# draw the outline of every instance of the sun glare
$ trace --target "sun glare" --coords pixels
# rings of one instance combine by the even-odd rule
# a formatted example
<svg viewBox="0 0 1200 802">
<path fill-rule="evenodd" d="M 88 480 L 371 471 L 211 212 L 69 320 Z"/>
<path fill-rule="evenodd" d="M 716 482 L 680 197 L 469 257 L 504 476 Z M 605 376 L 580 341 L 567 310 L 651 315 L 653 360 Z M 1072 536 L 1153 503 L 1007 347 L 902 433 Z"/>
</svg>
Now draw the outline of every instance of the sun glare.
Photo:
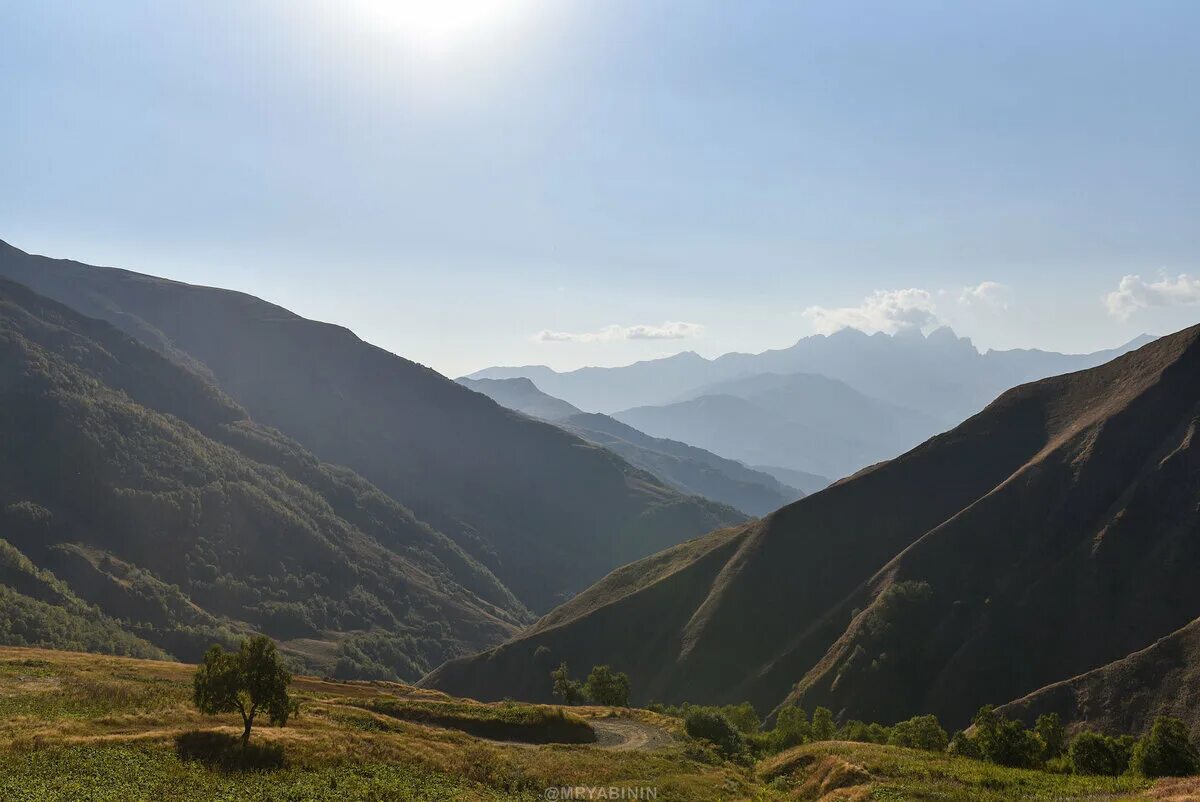
<svg viewBox="0 0 1200 802">
<path fill-rule="evenodd" d="M 360 4 L 367 11 L 371 24 L 393 31 L 413 47 L 434 54 L 439 54 L 503 35 L 509 29 L 523 20 L 535 4 L 535 0 L 361 0 Z"/>
</svg>

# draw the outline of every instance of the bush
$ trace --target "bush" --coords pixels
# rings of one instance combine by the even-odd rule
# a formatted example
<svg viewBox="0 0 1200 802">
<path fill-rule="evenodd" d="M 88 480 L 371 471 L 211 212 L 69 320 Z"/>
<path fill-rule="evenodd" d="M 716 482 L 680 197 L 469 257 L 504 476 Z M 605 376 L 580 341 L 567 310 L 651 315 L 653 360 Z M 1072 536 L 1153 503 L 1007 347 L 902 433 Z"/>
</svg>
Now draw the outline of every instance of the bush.
<svg viewBox="0 0 1200 802">
<path fill-rule="evenodd" d="M 916 717 L 893 725 L 888 743 L 892 745 L 940 752 L 945 750 L 948 744 L 948 737 L 946 731 L 942 728 L 934 714 Z"/>
<path fill-rule="evenodd" d="M 1162 716 L 1156 719 L 1149 733 L 1138 742 L 1132 751 L 1131 762 L 1134 769 L 1148 777 L 1173 776 L 1184 776 L 1200 772 L 1200 758 L 1195 747 L 1190 741 L 1185 723 L 1176 718 Z"/>
<path fill-rule="evenodd" d="M 973 722 L 975 729 L 974 739 L 983 758 L 1003 766 L 1023 768 L 1033 768 L 1041 763 L 1045 748 L 1037 734 L 1026 729 L 1020 721 L 1007 719 L 996 713 L 992 705 L 985 705 L 977 714 Z"/>
<path fill-rule="evenodd" d="M 739 758 L 746 752 L 747 746 L 745 737 L 722 712 L 709 708 L 697 708 L 690 711 L 685 718 L 685 730 L 689 736 L 707 741 L 715 745 L 726 758 Z"/>
<path fill-rule="evenodd" d="M 1039 716 L 1036 721 L 1034 729 L 1043 742 L 1045 750 L 1044 758 L 1048 760 L 1062 755 L 1066 747 L 1066 735 L 1065 730 L 1057 713 L 1050 713 Z"/>
<path fill-rule="evenodd" d="M 983 755 L 976 739 L 969 736 L 963 731 L 957 731 L 951 739 L 948 745 L 948 751 L 953 754 L 963 757 L 974 759 L 982 759 Z"/>
<path fill-rule="evenodd" d="M 1128 766 L 1129 760 L 1125 745 L 1119 740 L 1091 731 L 1083 731 L 1072 741 L 1069 750 L 1069 756 L 1073 771 L 1078 774 L 1117 776 L 1124 772 Z"/>
<path fill-rule="evenodd" d="M 748 702 L 744 702 L 738 705 L 726 705 L 720 710 L 739 731 L 746 735 L 750 735 L 758 732 L 761 725 L 761 721 L 753 706 Z"/>
</svg>

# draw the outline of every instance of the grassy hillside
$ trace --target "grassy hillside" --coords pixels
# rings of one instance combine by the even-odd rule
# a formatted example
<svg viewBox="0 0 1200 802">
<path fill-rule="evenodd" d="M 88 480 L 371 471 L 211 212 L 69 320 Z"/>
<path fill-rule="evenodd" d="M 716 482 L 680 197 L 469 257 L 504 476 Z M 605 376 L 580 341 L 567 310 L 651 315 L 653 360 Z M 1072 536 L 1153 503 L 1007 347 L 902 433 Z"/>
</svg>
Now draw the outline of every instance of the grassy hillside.
<svg viewBox="0 0 1200 802">
<path fill-rule="evenodd" d="M 940 754 L 869 744 L 830 742 L 808 744 L 758 762 L 727 762 L 683 734 L 680 720 L 646 711 L 594 707 L 562 708 L 516 703 L 483 704 L 391 682 L 339 682 L 299 676 L 289 690 L 301 707 L 284 728 L 256 726 L 245 754 L 236 744 L 242 726 L 236 714 L 211 717 L 198 714 L 189 702 L 194 665 L 12 647 L 0 649 L 0 799 L 25 801 L 254 799 L 261 800 L 534 800 L 547 798 L 545 789 L 569 786 L 655 789 L 657 800 L 708 802 L 811 800 L 990 800 L 1025 799 L 1092 800 L 1141 797 L 1153 789 L 1137 778 L 1103 779 L 1009 769 Z M 609 741 L 609 735 L 626 731 L 652 733 L 649 739 Z M 476 736 L 498 721 L 506 726 L 500 738 Z M 580 733 L 597 735 L 595 743 L 572 743 Z M 1185 779 L 1156 786 L 1178 788 Z"/>
<path fill-rule="evenodd" d="M 324 461 L 348 466 L 445 535 L 502 581 L 524 605 L 541 613 L 620 565 L 745 517 L 732 508 L 681 494 L 611 453 L 551 425 L 507 410 L 429 369 L 366 343 L 345 328 L 310 320 L 252 296 L 226 290 L 188 285 L 115 269 L 31 256 L 0 242 L 0 273 L 87 315 L 107 321 L 157 351 L 207 377 L 260 424 L 276 428 Z"/>
<path fill-rule="evenodd" d="M 582 666 L 607 662 L 631 676 L 637 701 L 732 703 L 748 700 L 763 711 L 787 701 L 837 711 L 839 718 L 893 722 L 931 711 L 952 728 L 962 728 L 982 704 L 1004 702 L 1127 656 L 1200 616 L 1200 586 L 1194 581 L 1200 546 L 1195 511 L 1200 499 L 1200 455 L 1195 434 L 1200 416 L 1200 326 L 1161 339 L 1101 367 L 1014 388 L 972 419 L 893 460 L 874 466 L 727 535 L 712 535 L 620 569 L 515 639 L 482 655 L 454 661 L 426 678 L 425 683 L 454 693 L 495 699 L 507 693 L 545 694 L 526 679 L 539 673 L 537 660 L 568 660 Z M 1163 673 L 1138 672 L 1141 693 L 1154 696 Z M 1200 700 L 1184 693 L 1180 715 L 1195 721 Z"/>
<path fill-rule="evenodd" d="M 757 775 L 771 787 L 786 790 L 791 799 L 851 802 L 871 800 L 943 800 L 947 802 L 1009 802 L 1013 800 L 1126 799 L 1143 797 L 1152 785 L 1143 778 L 1084 776 L 1011 768 L 947 754 L 873 744 L 834 741 L 805 744 L 760 762 Z"/>
<path fill-rule="evenodd" d="M 291 440 L 248 419 L 244 411 L 204 380 L 100 321 L 85 318 L 12 282 L 0 280 L 0 586 L 0 637 L 9 642 L 150 656 L 197 657 L 212 641 L 225 642 L 246 631 L 263 631 L 278 639 L 299 663 L 349 675 L 417 676 L 448 657 L 498 641 L 527 620 L 528 612 L 487 569 L 353 472 L 322 463 Z"/>
<path fill-rule="evenodd" d="M 394 683 L 342 683 L 297 676 L 291 690 L 301 709 L 285 728 L 255 728 L 246 760 L 231 743 L 241 727 L 230 718 L 200 716 L 190 704 L 192 665 L 0 647 L 0 798 L 18 800 L 251 798 L 256 799 L 542 799 L 545 787 L 569 785 L 657 786 L 660 799 L 711 800 L 748 797 L 755 781 L 744 767 L 705 764 L 686 757 L 682 743 L 647 752 L 565 744 L 529 747 L 548 740 L 579 740 L 597 718 L 605 722 L 615 711 L 598 708 L 561 709 L 510 703 L 484 705 Z M 472 736 L 497 722 L 504 722 L 503 742 Z M 628 711 L 634 720 L 666 721 L 644 711 Z"/>
</svg>

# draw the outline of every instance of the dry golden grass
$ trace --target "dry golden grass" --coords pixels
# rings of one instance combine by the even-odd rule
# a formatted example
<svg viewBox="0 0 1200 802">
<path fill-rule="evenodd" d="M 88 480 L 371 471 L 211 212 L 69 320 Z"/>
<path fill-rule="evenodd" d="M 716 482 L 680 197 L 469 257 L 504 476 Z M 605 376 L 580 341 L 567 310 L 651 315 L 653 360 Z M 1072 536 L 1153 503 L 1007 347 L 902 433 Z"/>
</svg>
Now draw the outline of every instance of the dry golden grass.
<svg viewBox="0 0 1200 802">
<path fill-rule="evenodd" d="M 748 799 L 756 786 L 745 767 L 704 765 L 685 756 L 682 744 L 651 752 L 617 752 L 585 745 L 500 743 L 473 737 L 459 730 L 404 720 L 406 706 L 422 710 L 446 708 L 456 715 L 489 719 L 543 709 L 548 717 L 559 716 L 554 707 L 474 702 L 396 682 L 343 682 L 297 676 L 290 689 L 301 710 L 283 729 L 256 725 L 250 744 L 279 757 L 286 768 L 277 774 L 289 782 L 345 772 L 347 767 L 376 766 L 408 772 L 403 779 L 437 777 L 432 797 L 449 787 L 447 799 L 495 794 L 502 798 L 540 798 L 547 787 L 610 785 L 659 788 L 659 799 Z M 72 760 L 56 763 L 61 776 L 98 755 L 154 755 L 152 776 L 139 778 L 153 786 L 155 771 L 164 778 L 178 771 L 195 774 L 197 767 L 181 764 L 176 753 L 182 740 L 200 731 L 207 739 L 234 738 L 241 732 L 237 716 L 203 716 L 190 703 L 193 665 L 24 648 L 0 648 L 0 758 L 19 771 L 32 771 L 30 755 L 69 754 Z M 679 721 L 646 711 L 588 707 L 572 708 L 568 716 L 591 720 L 619 716 L 676 732 Z M 229 777 L 207 768 L 196 777 L 196 799 Z M 42 767 L 40 778 L 49 787 L 68 780 Z"/>
</svg>

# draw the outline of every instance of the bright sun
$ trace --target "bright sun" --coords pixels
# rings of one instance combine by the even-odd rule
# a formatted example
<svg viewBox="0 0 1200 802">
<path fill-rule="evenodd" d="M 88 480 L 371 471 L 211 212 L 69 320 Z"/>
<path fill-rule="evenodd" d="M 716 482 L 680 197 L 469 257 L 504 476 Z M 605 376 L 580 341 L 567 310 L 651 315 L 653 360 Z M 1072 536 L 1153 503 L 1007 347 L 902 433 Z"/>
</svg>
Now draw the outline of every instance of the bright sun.
<svg viewBox="0 0 1200 802">
<path fill-rule="evenodd" d="M 368 11 L 372 24 L 392 29 L 414 47 L 436 54 L 462 47 L 482 39 L 503 34 L 507 28 L 522 20 L 535 4 L 535 0 L 359 0 L 359 4 Z"/>
</svg>

